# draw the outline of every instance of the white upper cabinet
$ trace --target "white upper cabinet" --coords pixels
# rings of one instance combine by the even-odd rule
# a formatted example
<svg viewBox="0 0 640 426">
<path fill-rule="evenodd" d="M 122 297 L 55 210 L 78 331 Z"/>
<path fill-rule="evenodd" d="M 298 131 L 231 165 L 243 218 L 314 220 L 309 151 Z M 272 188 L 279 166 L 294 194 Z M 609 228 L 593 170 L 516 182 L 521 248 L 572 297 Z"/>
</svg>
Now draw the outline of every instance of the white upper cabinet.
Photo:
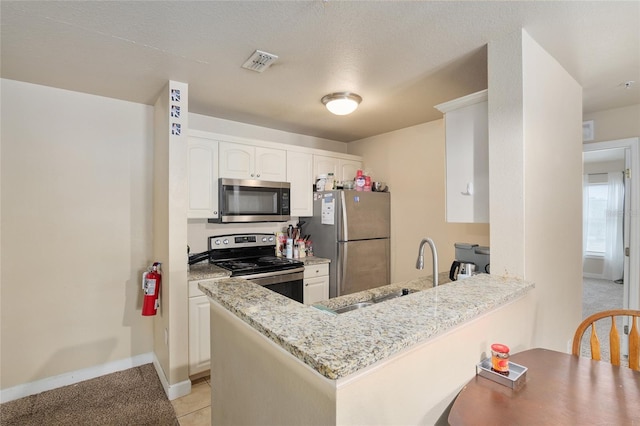
<svg viewBox="0 0 640 426">
<path fill-rule="evenodd" d="M 309 153 L 291 151 L 287 151 L 287 180 L 291 185 L 291 216 L 313 216 L 313 187 L 314 183 L 313 168 L 313 155 Z"/>
<path fill-rule="evenodd" d="M 341 181 L 346 181 L 355 179 L 358 170 L 362 170 L 362 161 L 339 159 L 339 169 L 340 177 L 337 179 Z"/>
<path fill-rule="evenodd" d="M 286 181 L 286 151 L 278 149 L 259 147 L 249 145 L 226 142 L 220 142 L 219 147 L 219 176 L 225 178 L 248 179 L 254 179 L 270 181 Z"/>
<path fill-rule="evenodd" d="M 314 155 L 313 161 L 314 179 L 320 174 L 324 174 L 333 173 L 336 181 L 352 180 L 355 178 L 357 170 L 362 169 L 362 161 L 341 158 L 318 155 Z"/>
<path fill-rule="evenodd" d="M 321 155 L 313 155 L 313 169 L 314 179 L 321 174 L 326 174 L 333 173 L 335 178 L 337 179 L 339 166 L 339 159 L 334 157 L 330 157 Z"/>
<path fill-rule="evenodd" d="M 256 178 L 261 180 L 274 181 L 287 181 L 286 169 L 287 161 L 286 150 L 274 149 L 270 148 L 256 147 L 255 150 L 255 164 Z"/>
<path fill-rule="evenodd" d="M 446 218 L 447 222 L 470 223 L 489 223 L 489 170 L 488 147 L 488 112 L 487 89 L 452 101 L 437 105 L 437 109 L 444 113 L 446 142 Z"/>
<path fill-rule="evenodd" d="M 188 168 L 187 172 L 188 180 L 188 207 L 187 218 L 218 218 L 218 142 L 210 139 L 192 136 L 189 136 L 188 143 Z"/>
</svg>

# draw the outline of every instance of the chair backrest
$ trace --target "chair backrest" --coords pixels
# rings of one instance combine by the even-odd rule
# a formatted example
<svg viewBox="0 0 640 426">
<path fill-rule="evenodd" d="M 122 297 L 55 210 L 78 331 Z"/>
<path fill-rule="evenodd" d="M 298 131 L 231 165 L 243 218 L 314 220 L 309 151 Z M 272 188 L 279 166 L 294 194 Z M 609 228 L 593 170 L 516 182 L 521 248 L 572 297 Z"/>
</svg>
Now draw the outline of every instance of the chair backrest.
<svg viewBox="0 0 640 426">
<path fill-rule="evenodd" d="M 640 318 L 640 310 L 617 309 L 604 311 L 591 315 L 581 322 L 574 335 L 572 350 L 573 355 L 580 356 L 581 350 L 581 340 L 587 328 L 591 327 L 590 344 L 591 354 L 591 358 L 595 360 L 601 360 L 600 349 L 600 344 L 596 330 L 595 321 L 609 317 L 611 320 L 611 326 L 609 334 L 611 364 L 620 366 L 620 336 L 616 324 L 616 317 L 622 317 L 626 316 L 631 317 L 631 328 L 629 332 L 629 367 L 634 370 L 640 371 L 640 333 L 638 323 L 638 318 Z"/>
</svg>

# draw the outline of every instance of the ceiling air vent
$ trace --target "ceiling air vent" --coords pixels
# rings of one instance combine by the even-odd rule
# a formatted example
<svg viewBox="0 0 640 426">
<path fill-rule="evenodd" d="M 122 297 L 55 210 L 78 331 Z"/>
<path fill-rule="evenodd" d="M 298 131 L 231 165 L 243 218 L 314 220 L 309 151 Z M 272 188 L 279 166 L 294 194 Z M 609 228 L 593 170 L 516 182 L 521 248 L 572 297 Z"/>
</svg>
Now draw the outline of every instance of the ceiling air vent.
<svg viewBox="0 0 640 426">
<path fill-rule="evenodd" d="M 262 72 L 265 70 L 278 59 L 278 56 L 273 54 L 258 50 L 256 50 L 242 66 L 243 68 L 251 70 L 258 72 Z"/>
</svg>

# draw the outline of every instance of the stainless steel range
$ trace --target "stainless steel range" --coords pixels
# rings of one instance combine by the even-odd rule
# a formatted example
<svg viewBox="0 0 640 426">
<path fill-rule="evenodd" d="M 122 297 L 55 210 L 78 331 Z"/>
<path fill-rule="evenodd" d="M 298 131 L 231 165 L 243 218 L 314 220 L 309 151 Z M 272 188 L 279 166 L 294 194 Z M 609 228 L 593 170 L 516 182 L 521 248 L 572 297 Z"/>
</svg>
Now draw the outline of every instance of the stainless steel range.
<svg viewBox="0 0 640 426">
<path fill-rule="evenodd" d="M 231 276 L 246 279 L 299 302 L 303 304 L 303 283 L 304 263 L 297 260 L 279 257 L 275 257 L 276 237 L 272 234 L 233 234 L 209 237 L 208 243 L 209 253 L 209 262 L 231 272 Z"/>
</svg>

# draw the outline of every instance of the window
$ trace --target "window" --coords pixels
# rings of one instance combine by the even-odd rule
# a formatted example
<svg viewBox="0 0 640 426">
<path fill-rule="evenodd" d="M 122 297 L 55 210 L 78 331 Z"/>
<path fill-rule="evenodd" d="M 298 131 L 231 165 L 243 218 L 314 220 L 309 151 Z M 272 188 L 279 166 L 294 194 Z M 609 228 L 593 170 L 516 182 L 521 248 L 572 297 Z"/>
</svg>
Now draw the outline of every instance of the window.
<svg viewBox="0 0 640 426">
<path fill-rule="evenodd" d="M 607 183 L 589 183 L 587 187 L 586 214 L 586 252 L 589 253 L 604 255 L 606 248 L 606 219 L 608 199 L 608 187 Z"/>
</svg>

